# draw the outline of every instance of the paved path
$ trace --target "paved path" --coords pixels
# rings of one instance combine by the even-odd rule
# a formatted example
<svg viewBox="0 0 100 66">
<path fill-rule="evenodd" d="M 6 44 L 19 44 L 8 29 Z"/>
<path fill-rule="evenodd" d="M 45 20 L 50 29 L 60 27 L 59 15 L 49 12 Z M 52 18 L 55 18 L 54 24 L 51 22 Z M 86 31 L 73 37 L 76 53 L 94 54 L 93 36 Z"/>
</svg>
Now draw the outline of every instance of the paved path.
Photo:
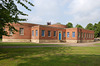
<svg viewBox="0 0 100 66">
<path fill-rule="evenodd" d="M 93 44 L 100 43 L 100 40 L 99 42 L 95 42 L 85 43 L 66 43 L 68 44 L 64 43 L 47 43 L 47 44 L 60 44 L 61 45 L 49 45 L 37 46 L 0 46 L 0 48 L 29 48 L 42 47 L 63 47 L 74 46 L 87 47 L 100 47 L 100 46 L 96 45 Z M 45 42 L 41 44 L 46 44 Z"/>
</svg>

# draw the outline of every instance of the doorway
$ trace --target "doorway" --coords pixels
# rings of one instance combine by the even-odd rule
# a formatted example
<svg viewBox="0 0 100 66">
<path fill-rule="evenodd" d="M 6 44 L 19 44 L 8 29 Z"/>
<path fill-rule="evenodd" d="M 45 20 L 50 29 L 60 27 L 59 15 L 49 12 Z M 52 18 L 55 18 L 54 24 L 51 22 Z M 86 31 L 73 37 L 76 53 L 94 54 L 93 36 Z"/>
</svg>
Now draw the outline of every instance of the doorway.
<svg viewBox="0 0 100 66">
<path fill-rule="evenodd" d="M 61 32 L 59 32 L 59 40 L 61 40 Z"/>
</svg>

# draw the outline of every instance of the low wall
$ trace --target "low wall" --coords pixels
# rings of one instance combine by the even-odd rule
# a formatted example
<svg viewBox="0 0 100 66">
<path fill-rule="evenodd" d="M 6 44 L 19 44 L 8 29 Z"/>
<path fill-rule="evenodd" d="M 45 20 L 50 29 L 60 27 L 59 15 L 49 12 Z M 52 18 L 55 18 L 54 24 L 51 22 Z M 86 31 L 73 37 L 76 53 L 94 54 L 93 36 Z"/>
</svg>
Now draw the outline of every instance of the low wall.
<svg viewBox="0 0 100 66">
<path fill-rule="evenodd" d="M 39 43 L 58 43 L 60 41 L 56 40 L 39 40 Z"/>
<path fill-rule="evenodd" d="M 94 42 L 94 40 L 78 40 L 78 43 L 82 43 L 89 42 Z"/>
<path fill-rule="evenodd" d="M 31 42 L 38 43 L 39 43 L 39 39 L 31 39 Z"/>
<path fill-rule="evenodd" d="M 66 43 L 77 43 L 77 40 L 66 40 Z"/>
<path fill-rule="evenodd" d="M 2 42 L 30 42 L 32 40 L 28 39 L 2 39 Z"/>
<path fill-rule="evenodd" d="M 56 40 L 45 40 L 33 39 L 2 39 L 2 42 L 28 42 L 41 43 L 58 43 L 62 42 L 71 43 L 81 43 L 90 42 L 94 42 L 94 40 L 60 40 L 62 41 Z"/>
<path fill-rule="evenodd" d="M 66 40 L 67 43 L 81 43 L 90 42 L 94 42 L 94 40 Z"/>
</svg>

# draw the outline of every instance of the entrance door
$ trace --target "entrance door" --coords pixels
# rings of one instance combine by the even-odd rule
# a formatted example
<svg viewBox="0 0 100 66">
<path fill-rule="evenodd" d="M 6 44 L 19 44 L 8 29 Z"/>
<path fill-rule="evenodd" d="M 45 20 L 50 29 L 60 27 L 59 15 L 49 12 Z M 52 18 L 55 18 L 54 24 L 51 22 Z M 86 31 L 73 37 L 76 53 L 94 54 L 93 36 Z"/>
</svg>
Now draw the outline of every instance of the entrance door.
<svg viewBox="0 0 100 66">
<path fill-rule="evenodd" d="M 59 40 L 61 40 L 61 32 L 59 32 Z"/>
</svg>

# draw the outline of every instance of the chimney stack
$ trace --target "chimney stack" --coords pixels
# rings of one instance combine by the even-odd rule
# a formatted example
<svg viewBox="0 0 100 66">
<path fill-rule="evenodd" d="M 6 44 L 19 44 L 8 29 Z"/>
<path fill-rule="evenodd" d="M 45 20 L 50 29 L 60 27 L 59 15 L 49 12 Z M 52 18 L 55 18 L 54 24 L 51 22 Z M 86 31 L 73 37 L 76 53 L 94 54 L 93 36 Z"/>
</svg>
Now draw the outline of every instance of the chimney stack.
<svg viewBox="0 0 100 66">
<path fill-rule="evenodd" d="M 47 22 L 47 25 L 51 25 L 51 22 Z"/>
</svg>

